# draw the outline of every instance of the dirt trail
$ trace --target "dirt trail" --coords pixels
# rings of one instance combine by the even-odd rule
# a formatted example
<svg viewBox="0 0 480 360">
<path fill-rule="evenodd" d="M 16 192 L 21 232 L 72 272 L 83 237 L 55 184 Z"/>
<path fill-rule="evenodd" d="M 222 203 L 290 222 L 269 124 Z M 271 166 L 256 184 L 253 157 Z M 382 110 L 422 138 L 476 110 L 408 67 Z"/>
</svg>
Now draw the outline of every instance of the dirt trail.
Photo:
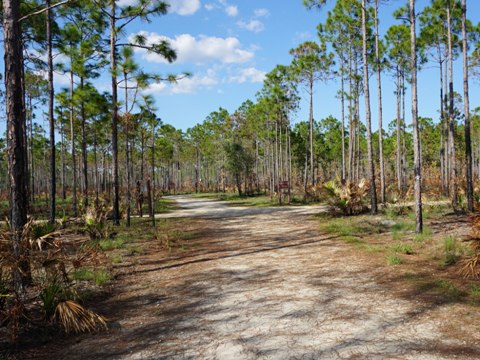
<svg viewBox="0 0 480 360">
<path fill-rule="evenodd" d="M 337 359 L 352 358 L 379 359 L 427 359 L 480 358 L 478 335 L 467 332 L 462 336 L 447 337 L 444 329 L 455 325 L 455 304 L 431 304 L 399 297 L 388 286 L 377 281 L 382 273 L 360 259 L 351 248 L 329 235 L 322 235 L 318 229 L 318 220 L 310 215 L 324 209 L 316 207 L 236 208 L 224 203 L 186 197 L 175 197 L 183 209 L 166 216 L 197 216 L 202 229 L 200 248 L 166 261 L 150 253 L 140 259 L 134 270 L 130 269 L 121 277 L 116 295 L 101 306 L 109 310 L 114 324 L 108 333 L 81 337 L 75 343 L 58 350 L 62 358 L 75 359 Z"/>
</svg>

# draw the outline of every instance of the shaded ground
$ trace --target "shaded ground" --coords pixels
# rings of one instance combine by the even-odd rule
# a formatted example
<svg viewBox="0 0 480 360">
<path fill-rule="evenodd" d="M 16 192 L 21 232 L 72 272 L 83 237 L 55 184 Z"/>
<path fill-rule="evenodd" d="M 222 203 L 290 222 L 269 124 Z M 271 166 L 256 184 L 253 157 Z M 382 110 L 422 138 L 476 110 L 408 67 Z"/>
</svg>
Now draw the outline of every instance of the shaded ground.
<svg viewBox="0 0 480 360">
<path fill-rule="evenodd" d="M 106 333 L 65 339 L 56 345 L 48 345 L 48 354 L 42 358 L 55 359 L 262 359 L 374 358 L 421 359 L 480 358 L 479 317 L 475 308 L 455 301 L 437 301 L 419 297 L 404 285 L 403 274 L 398 274 L 332 236 L 319 233 L 318 220 L 310 215 L 324 209 L 316 207 L 235 208 L 224 203 L 186 197 L 175 197 L 182 209 L 168 216 L 196 217 L 185 230 L 194 230 L 196 235 L 185 248 L 166 255 L 153 240 L 134 265 L 121 267 L 114 296 L 98 304 L 97 310 L 110 318 L 111 329 Z"/>
</svg>

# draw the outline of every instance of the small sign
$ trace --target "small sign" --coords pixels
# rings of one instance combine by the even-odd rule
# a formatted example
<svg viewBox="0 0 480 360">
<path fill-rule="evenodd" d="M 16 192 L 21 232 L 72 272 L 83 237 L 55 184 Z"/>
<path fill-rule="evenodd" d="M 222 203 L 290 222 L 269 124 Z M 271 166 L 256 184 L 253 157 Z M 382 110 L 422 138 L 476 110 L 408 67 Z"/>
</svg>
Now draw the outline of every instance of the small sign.
<svg viewBox="0 0 480 360">
<path fill-rule="evenodd" d="M 289 187 L 289 182 L 287 181 L 280 181 L 279 184 L 279 188 L 282 189 L 288 189 Z"/>
</svg>

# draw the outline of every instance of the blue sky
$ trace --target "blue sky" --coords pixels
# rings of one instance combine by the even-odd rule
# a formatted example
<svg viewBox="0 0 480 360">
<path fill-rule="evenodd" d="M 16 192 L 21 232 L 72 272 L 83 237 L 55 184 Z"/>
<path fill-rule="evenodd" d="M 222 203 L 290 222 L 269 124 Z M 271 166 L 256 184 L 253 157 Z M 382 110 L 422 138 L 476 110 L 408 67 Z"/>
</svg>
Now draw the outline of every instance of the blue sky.
<svg viewBox="0 0 480 360">
<path fill-rule="evenodd" d="M 333 5 L 333 1 L 322 10 L 307 10 L 300 0 L 283 1 L 269 0 L 171 0 L 171 12 L 166 16 L 155 19 L 151 24 L 135 24 L 130 28 L 130 32 L 142 31 L 153 40 L 158 37 L 165 36 L 170 39 L 179 56 L 177 63 L 169 65 L 157 57 L 137 53 L 139 61 L 145 68 L 163 73 L 189 71 L 193 76 L 174 85 L 156 84 L 148 92 L 155 96 L 159 115 L 164 121 L 184 130 L 204 120 L 208 114 L 221 106 L 232 112 L 246 99 L 255 99 L 256 92 L 261 89 L 263 76 L 278 64 L 290 64 L 289 50 L 305 40 L 316 40 L 316 25 L 325 20 L 327 12 Z M 438 68 L 427 66 L 419 73 L 419 116 L 437 118 L 438 100 Z M 340 101 L 334 97 L 339 88 L 338 82 L 331 81 L 316 85 L 314 104 L 315 119 L 319 119 L 331 115 L 340 118 Z M 393 92 L 393 77 L 384 73 L 383 78 L 384 102 L 384 124 L 388 124 L 395 116 L 395 100 Z M 392 16 L 393 11 L 405 3 L 401 0 L 392 0 L 381 5 L 380 13 L 382 34 L 391 25 L 397 22 Z M 468 5 L 469 17 L 476 24 L 480 19 L 480 2 L 469 0 Z M 480 106 L 479 83 L 471 80 L 471 108 Z M 462 93 L 462 65 L 460 59 L 455 64 L 455 90 Z M 376 97 L 376 79 L 372 77 L 372 120 L 376 129 L 377 110 Z M 300 110 L 292 116 L 292 121 L 296 122 L 307 118 L 308 103 L 302 101 Z M 429 0 L 418 0 L 417 12 L 428 4 Z M 407 91 L 407 107 L 410 95 Z M 407 110 L 407 123 L 410 116 Z"/>
<path fill-rule="evenodd" d="M 171 5 L 169 14 L 154 18 L 151 23 L 132 22 L 123 34 L 126 38 L 140 32 L 144 33 L 150 41 L 167 37 L 178 52 L 178 60 L 170 65 L 157 56 L 137 52 L 136 59 L 143 69 L 161 74 L 191 72 L 193 76 L 174 85 L 162 83 L 152 85 L 146 92 L 155 96 L 157 112 L 164 122 L 183 130 L 203 121 L 211 112 L 223 107 L 233 113 L 246 99 L 255 100 L 255 93 L 261 89 L 263 77 L 278 64 L 288 65 L 292 59 L 288 51 L 304 41 L 316 39 L 316 26 L 325 20 L 328 10 L 333 7 L 335 1 L 331 1 L 321 10 L 307 10 L 299 0 L 168 0 Z M 432 65 L 424 68 L 419 75 L 419 115 L 438 119 L 438 69 Z M 334 80 L 317 84 L 314 96 L 314 111 L 316 120 L 332 115 L 340 119 L 341 112 L 340 102 L 335 96 L 339 88 L 339 83 Z M 395 116 L 395 105 L 393 76 L 383 74 L 384 106 L 384 129 Z M 404 4 L 405 0 L 391 0 L 383 3 L 380 10 L 380 21 L 381 33 L 397 21 L 392 18 L 393 11 Z M 480 93 L 479 80 L 470 81 L 471 109 L 480 106 Z M 480 1 L 468 0 L 467 5 L 470 19 L 476 24 L 480 21 Z M 373 76 L 370 80 L 372 88 L 371 99 L 373 129 L 377 128 L 376 80 Z M 300 111 L 292 115 L 292 122 L 306 120 L 308 111 L 307 96 L 303 93 Z M 463 94 L 461 57 L 455 64 L 455 90 Z M 110 91 L 110 82 L 107 71 L 95 84 L 102 91 Z M 55 75 L 57 89 L 68 84 L 67 76 Z M 417 0 L 417 11 L 421 11 L 430 0 Z M 131 0 L 117 0 L 118 4 L 128 4 Z M 2 120 L 0 124 L 0 132 L 4 132 L 5 124 Z M 409 105 L 410 94 L 407 89 L 407 109 Z M 411 115 L 407 110 L 407 123 Z M 364 102 L 361 98 L 362 114 Z"/>
</svg>

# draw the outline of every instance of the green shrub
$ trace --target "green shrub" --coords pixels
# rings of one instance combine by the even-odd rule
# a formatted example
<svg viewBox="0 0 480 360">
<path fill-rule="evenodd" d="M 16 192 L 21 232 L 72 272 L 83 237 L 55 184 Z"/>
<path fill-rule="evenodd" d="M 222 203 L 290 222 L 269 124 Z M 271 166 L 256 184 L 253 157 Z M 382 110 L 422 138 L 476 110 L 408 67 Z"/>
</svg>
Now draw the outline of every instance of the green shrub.
<svg viewBox="0 0 480 360">
<path fill-rule="evenodd" d="M 369 187 L 365 179 L 360 180 L 358 184 L 349 181 L 345 184 L 342 184 L 338 178 L 325 183 L 323 189 L 327 199 L 327 202 L 332 206 L 339 209 L 345 215 L 349 216 L 363 212 L 367 207 L 365 201 L 368 195 Z"/>
</svg>

